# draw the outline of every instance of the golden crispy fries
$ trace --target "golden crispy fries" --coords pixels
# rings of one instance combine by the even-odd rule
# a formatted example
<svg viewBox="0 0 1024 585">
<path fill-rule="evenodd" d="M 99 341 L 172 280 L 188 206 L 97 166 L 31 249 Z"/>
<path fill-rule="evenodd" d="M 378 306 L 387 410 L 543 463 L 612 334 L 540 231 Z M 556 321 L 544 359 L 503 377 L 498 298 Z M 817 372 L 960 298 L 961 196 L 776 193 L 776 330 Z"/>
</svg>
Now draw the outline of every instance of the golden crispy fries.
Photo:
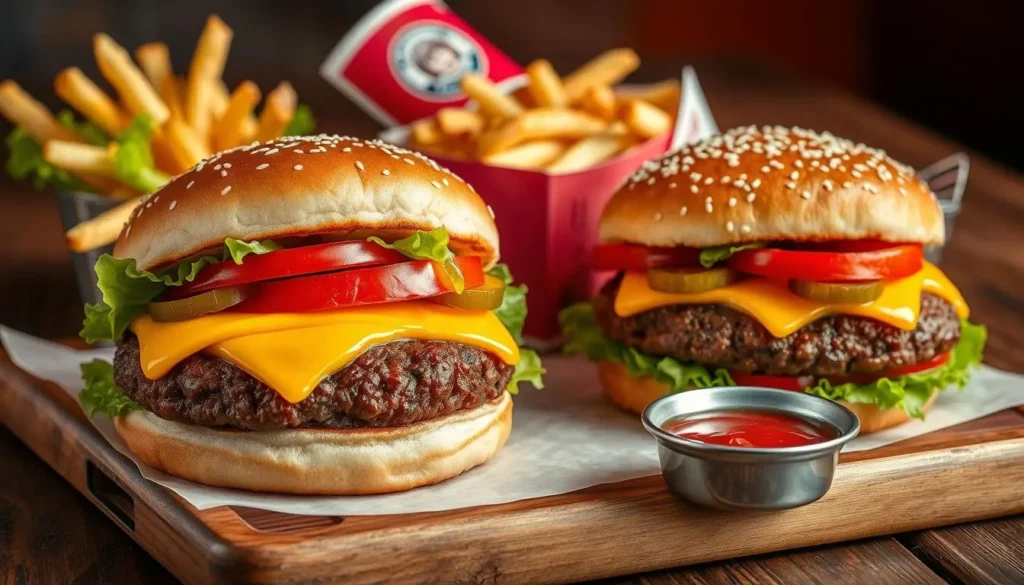
<svg viewBox="0 0 1024 585">
<path fill-rule="evenodd" d="M 473 138 L 480 134 L 484 127 L 484 120 L 480 113 L 460 108 L 443 108 L 437 112 L 436 116 L 437 124 L 441 131 L 448 136 L 469 138 Z"/>
<path fill-rule="evenodd" d="M 49 140 L 43 146 L 43 158 L 52 165 L 76 173 L 94 174 L 113 178 L 117 177 L 111 151 L 105 147 L 60 140 Z"/>
<path fill-rule="evenodd" d="M 68 247 L 73 251 L 83 253 L 111 243 L 115 241 L 135 208 L 143 199 L 137 198 L 125 202 L 113 208 L 90 220 L 80 223 L 66 232 Z"/>
<path fill-rule="evenodd" d="M 501 152 L 486 157 L 482 160 L 490 165 L 519 168 L 543 168 L 556 159 L 566 150 L 565 144 L 557 140 L 550 139 L 528 142 Z"/>
<path fill-rule="evenodd" d="M 527 111 L 498 129 L 481 134 L 477 153 L 483 158 L 528 141 L 551 138 L 575 139 L 599 132 L 606 126 L 604 121 L 579 111 L 547 108 L 540 108 Z"/>
<path fill-rule="evenodd" d="M 477 103 L 481 112 L 498 117 L 514 117 L 523 113 L 524 109 L 513 97 L 503 94 L 492 81 L 481 76 L 473 74 L 465 74 L 461 80 L 461 88 L 463 92 Z"/>
<path fill-rule="evenodd" d="M 215 121 L 223 116 L 226 111 L 230 101 L 230 93 L 225 83 L 220 80 L 213 85 L 213 90 L 211 94 L 211 112 Z"/>
<path fill-rule="evenodd" d="M 161 95 L 168 79 L 173 78 L 173 71 L 167 45 L 161 42 L 151 42 L 137 48 L 135 54 L 137 62 L 151 84 Z"/>
<path fill-rule="evenodd" d="M 547 166 L 548 172 L 559 173 L 567 173 L 582 170 L 598 164 L 610 158 L 624 149 L 631 141 L 623 135 L 607 134 L 601 133 L 580 140 L 571 146 L 556 160 Z"/>
<path fill-rule="evenodd" d="M 245 124 L 251 116 L 261 96 L 258 86 L 253 81 L 243 81 L 230 97 L 226 110 L 214 125 L 212 135 L 213 144 L 215 149 L 222 150 L 243 144 L 247 138 Z"/>
<path fill-rule="evenodd" d="M 432 118 L 428 120 L 421 120 L 413 123 L 411 131 L 412 138 L 417 144 L 427 146 L 435 145 L 442 141 L 443 137 L 438 125 Z"/>
<path fill-rule="evenodd" d="M 203 159 L 208 157 L 212 154 L 206 144 L 187 123 L 180 119 L 172 118 L 165 127 L 165 132 L 169 148 L 180 167 L 189 169 Z"/>
<path fill-rule="evenodd" d="M 259 118 L 259 125 L 255 138 L 261 142 L 279 137 L 290 122 L 294 114 L 297 103 L 297 95 L 289 82 L 281 82 L 275 89 L 268 94 L 266 102 Z"/>
<path fill-rule="evenodd" d="M 0 83 L 0 113 L 13 124 L 21 127 L 38 142 L 42 143 L 54 139 L 74 141 L 79 140 L 77 136 L 58 122 L 49 110 L 41 103 L 37 101 L 28 94 L 13 80 L 6 80 Z"/>
<path fill-rule="evenodd" d="M 678 80 L 669 79 L 657 83 L 618 88 L 615 93 L 617 98 L 623 102 L 631 100 L 639 100 L 647 102 L 661 109 L 674 116 L 677 112 L 681 94 L 680 84 Z"/>
<path fill-rule="evenodd" d="M 535 103 L 540 107 L 548 107 L 560 108 L 568 106 L 568 98 L 562 81 L 554 70 L 550 62 L 544 59 L 538 59 L 528 65 L 525 71 L 529 81 L 528 87 Z"/>
<path fill-rule="evenodd" d="M 113 100 L 108 96 L 86 76 L 80 69 L 74 67 L 63 70 L 55 79 L 55 93 L 63 100 L 89 120 L 101 128 L 110 136 L 114 136 L 124 128 L 122 114 Z"/>
<path fill-rule="evenodd" d="M 564 78 L 563 82 L 565 90 L 569 100 L 574 103 L 581 98 L 588 88 L 601 85 L 614 86 L 639 67 L 639 56 L 631 49 L 623 48 L 606 51 Z"/>
<path fill-rule="evenodd" d="M 189 123 L 202 140 L 207 139 L 214 117 L 213 109 L 216 98 L 217 86 L 223 73 L 233 34 L 233 30 L 215 15 L 211 15 L 208 19 L 196 47 L 190 67 L 185 104 L 186 117 Z"/>
<path fill-rule="evenodd" d="M 663 134 L 671 129 L 673 121 L 672 117 L 659 108 L 639 100 L 631 100 L 622 105 L 619 112 L 620 118 L 632 131 L 644 138 L 649 138 Z"/>
<path fill-rule="evenodd" d="M 157 128 L 165 123 L 169 116 L 169 111 L 151 84 L 131 59 L 126 50 L 105 34 L 99 34 L 94 37 L 94 52 L 97 63 L 102 74 L 114 87 L 128 110 L 133 114 L 147 114 Z"/>
<path fill-rule="evenodd" d="M 601 85 L 588 88 L 582 97 L 579 104 L 580 108 L 584 111 L 593 115 L 607 120 L 611 120 L 615 119 L 617 102 L 615 94 L 609 86 Z"/>
</svg>

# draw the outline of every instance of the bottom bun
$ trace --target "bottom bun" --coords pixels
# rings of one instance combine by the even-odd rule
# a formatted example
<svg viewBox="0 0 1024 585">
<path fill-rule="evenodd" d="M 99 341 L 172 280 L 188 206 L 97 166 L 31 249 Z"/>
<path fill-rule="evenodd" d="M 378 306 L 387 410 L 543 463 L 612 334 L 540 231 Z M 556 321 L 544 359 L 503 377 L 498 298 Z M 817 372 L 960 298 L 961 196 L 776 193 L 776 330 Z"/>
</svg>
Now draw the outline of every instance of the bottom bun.
<svg viewBox="0 0 1024 585">
<path fill-rule="evenodd" d="M 605 395 L 619 407 L 629 412 L 639 414 L 653 401 L 670 393 L 670 389 L 667 384 L 660 382 L 649 376 L 632 376 L 621 364 L 605 361 L 598 364 L 598 376 Z M 854 404 L 843 401 L 838 401 L 857 415 L 860 420 L 860 434 L 866 434 L 886 429 L 903 423 L 909 420 L 909 416 L 902 409 L 894 408 L 883 410 L 871 404 Z M 924 411 L 934 403 L 938 395 L 937 391 L 925 404 Z"/>
<path fill-rule="evenodd" d="M 260 432 L 217 429 L 168 421 L 146 411 L 133 411 L 115 420 L 115 427 L 129 448 L 142 462 L 175 476 L 209 485 L 258 491 L 300 494 L 354 495 L 396 492 L 443 481 L 489 460 L 505 443 L 510 433 L 513 405 L 506 392 L 499 400 L 474 409 L 403 427 L 367 429 L 295 429 Z"/>
</svg>

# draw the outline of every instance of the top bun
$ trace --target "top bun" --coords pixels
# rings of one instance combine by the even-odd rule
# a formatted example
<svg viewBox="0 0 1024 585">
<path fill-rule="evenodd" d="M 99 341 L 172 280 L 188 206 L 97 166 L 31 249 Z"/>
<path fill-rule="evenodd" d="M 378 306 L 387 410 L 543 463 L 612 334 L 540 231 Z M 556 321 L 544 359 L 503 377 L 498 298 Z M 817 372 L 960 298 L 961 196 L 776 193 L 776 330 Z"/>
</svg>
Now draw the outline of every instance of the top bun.
<svg viewBox="0 0 1024 585">
<path fill-rule="evenodd" d="M 139 269 L 152 270 L 222 245 L 226 237 L 251 240 L 327 234 L 345 240 L 377 235 L 385 239 L 401 238 L 415 231 L 445 227 L 450 234 L 450 247 L 458 254 L 480 256 L 487 267 L 498 261 L 498 234 L 490 209 L 466 182 L 424 155 L 374 140 L 324 135 L 307 137 L 285 137 L 262 144 L 255 143 L 214 155 L 178 176 L 137 206 L 114 246 L 114 256 L 134 258 Z"/>
<path fill-rule="evenodd" d="M 912 169 L 887 157 L 884 152 L 824 133 L 795 128 L 752 126 L 734 129 L 645 163 L 610 200 L 600 218 L 599 237 L 602 241 L 671 247 L 680 246 L 707 247 L 757 241 L 800 240 L 846 240 L 869 239 L 937 245 L 944 241 L 943 213 L 929 187 L 915 176 Z"/>
</svg>

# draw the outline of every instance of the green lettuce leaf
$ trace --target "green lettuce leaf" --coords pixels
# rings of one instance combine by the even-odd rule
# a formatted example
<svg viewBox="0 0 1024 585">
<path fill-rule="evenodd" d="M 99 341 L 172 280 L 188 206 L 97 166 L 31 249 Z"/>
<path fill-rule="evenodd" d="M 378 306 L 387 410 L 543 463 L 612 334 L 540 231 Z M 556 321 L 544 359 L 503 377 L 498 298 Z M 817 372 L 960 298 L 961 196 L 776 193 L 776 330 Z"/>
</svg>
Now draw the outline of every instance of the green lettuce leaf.
<svg viewBox="0 0 1024 585">
<path fill-rule="evenodd" d="M 8 135 L 5 140 L 8 156 L 5 166 L 7 172 L 16 180 L 30 180 L 35 189 L 43 189 L 49 187 L 59 191 L 92 191 L 74 175 L 63 169 L 58 168 L 48 163 L 43 157 L 41 145 L 22 128 L 16 127 Z"/>
<path fill-rule="evenodd" d="M 940 368 L 897 378 L 883 378 L 868 384 L 849 383 L 833 385 L 823 378 L 805 392 L 835 400 L 845 400 L 852 403 L 874 404 L 881 409 L 899 407 L 912 417 L 923 418 L 923 406 L 934 393 L 952 386 L 963 387 L 969 379 L 970 371 L 980 364 L 986 337 L 985 327 L 962 320 L 960 341 L 953 350 L 949 362 Z M 733 381 L 726 369 L 712 370 L 693 362 L 682 362 L 673 358 L 648 355 L 607 338 L 596 323 L 592 307 L 587 302 L 564 308 L 559 317 L 561 326 L 567 341 L 562 352 L 568 355 L 582 354 L 592 361 L 606 360 L 624 365 L 630 374 L 636 376 L 651 376 L 669 386 L 673 393 L 698 388 L 733 385 Z"/>
<path fill-rule="evenodd" d="M 101 255 L 94 266 L 103 302 L 85 306 L 85 318 L 79 335 L 89 343 L 100 341 L 115 341 L 121 337 L 133 319 L 147 312 L 149 303 L 168 287 L 177 286 L 193 281 L 202 269 L 212 264 L 230 259 L 239 265 L 245 256 L 251 253 L 260 254 L 279 249 L 279 245 L 272 241 L 244 242 L 228 238 L 225 242 L 225 250 L 222 256 L 204 256 L 181 263 L 176 267 L 158 274 L 138 269 L 134 259 L 115 258 L 107 254 Z"/>
<path fill-rule="evenodd" d="M 58 113 L 57 118 L 60 124 L 82 138 L 90 144 L 97 146 L 106 146 L 110 141 L 109 137 L 100 127 L 89 121 L 77 121 L 73 113 L 68 110 L 63 110 Z"/>
<path fill-rule="evenodd" d="M 455 255 L 448 247 L 449 235 L 445 227 L 439 227 L 428 232 L 418 231 L 407 237 L 388 244 L 376 236 L 369 237 L 368 240 L 389 249 L 395 250 L 412 259 L 429 259 L 440 263 L 447 276 L 452 282 L 457 293 L 464 291 L 465 283 L 463 275 L 454 261 Z"/>
<path fill-rule="evenodd" d="M 308 105 L 304 104 L 300 104 L 296 109 L 290 122 L 285 128 L 283 132 L 283 136 L 305 136 L 313 134 L 315 130 L 317 122 Z"/>
<path fill-rule="evenodd" d="M 145 115 L 139 115 L 134 120 L 130 127 L 121 132 L 117 138 L 118 146 L 114 155 L 115 168 L 119 177 L 132 187 L 144 193 L 152 193 L 160 188 L 169 181 L 170 177 L 155 168 L 150 146 L 152 127 L 151 119 Z"/>
<path fill-rule="evenodd" d="M 717 263 L 724 261 L 740 250 L 760 247 L 764 244 L 754 243 L 748 243 L 750 244 L 720 246 L 707 248 L 702 249 L 699 258 L 700 263 L 706 268 L 711 268 Z"/>
<path fill-rule="evenodd" d="M 523 345 L 522 333 L 527 313 L 526 295 L 528 291 L 526 284 L 513 285 L 513 278 L 507 266 L 503 264 L 498 264 L 487 271 L 487 274 L 501 279 L 506 285 L 505 291 L 501 306 L 493 311 L 509 332 L 518 345 Z"/>
<path fill-rule="evenodd" d="M 516 365 L 512 376 L 506 388 L 509 393 L 514 395 L 518 393 L 518 383 L 522 381 L 530 383 L 537 389 L 543 389 L 544 385 L 542 377 L 546 372 L 542 365 L 540 357 L 535 350 L 527 348 L 520 348 L 520 360 Z"/>
<path fill-rule="evenodd" d="M 112 419 L 121 414 L 140 408 L 136 403 L 126 396 L 124 392 L 115 384 L 112 365 L 105 361 L 97 359 L 80 365 L 81 374 L 84 386 L 78 398 L 88 416 L 92 416 L 99 412 Z"/>
</svg>

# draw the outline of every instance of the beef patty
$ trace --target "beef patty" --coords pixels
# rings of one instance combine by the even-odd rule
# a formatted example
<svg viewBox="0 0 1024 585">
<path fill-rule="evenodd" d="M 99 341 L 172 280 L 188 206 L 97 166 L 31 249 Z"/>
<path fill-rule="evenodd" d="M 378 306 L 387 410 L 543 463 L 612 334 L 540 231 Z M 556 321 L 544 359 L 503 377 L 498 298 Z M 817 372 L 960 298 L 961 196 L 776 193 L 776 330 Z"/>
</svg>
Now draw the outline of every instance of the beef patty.
<svg viewBox="0 0 1024 585">
<path fill-rule="evenodd" d="M 502 396 L 514 368 L 490 353 L 468 345 L 446 341 L 395 341 L 372 347 L 339 371 L 323 380 L 307 398 L 294 405 L 243 370 L 222 359 L 199 353 L 186 358 L 161 379 L 151 381 L 141 371 L 138 338 L 129 336 L 118 343 L 114 360 L 115 381 L 125 393 L 144 408 L 165 419 L 204 426 L 222 426 L 253 430 L 266 430 L 290 428 L 346 428 L 399 426 L 432 419 L 461 410 L 470 410 Z"/>
<path fill-rule="evenodd" d="M 629 317 L 619 317 L 614 313 L 613 304 L 620 280 L 616 279 L 607 284 L 593 302 L 596 318 L 603 332 L 612 339 L 648 354 L 670 357 L 738 371 L 782 375 L 808 375 L 823 376 L 859 372 L 872 372 L 924 362 L 953 348 L 959 340 L 960 324 L 954 308 L 944 299 L 929 293 L 922 293 L 920 316 L 915 330 L 903 330 L 869 318 L 841 315 L 820 318 L 784 338 L 775 338 L 757 319 L 722 305 L 675 305 L 658 308 Z"/>
</svg>

